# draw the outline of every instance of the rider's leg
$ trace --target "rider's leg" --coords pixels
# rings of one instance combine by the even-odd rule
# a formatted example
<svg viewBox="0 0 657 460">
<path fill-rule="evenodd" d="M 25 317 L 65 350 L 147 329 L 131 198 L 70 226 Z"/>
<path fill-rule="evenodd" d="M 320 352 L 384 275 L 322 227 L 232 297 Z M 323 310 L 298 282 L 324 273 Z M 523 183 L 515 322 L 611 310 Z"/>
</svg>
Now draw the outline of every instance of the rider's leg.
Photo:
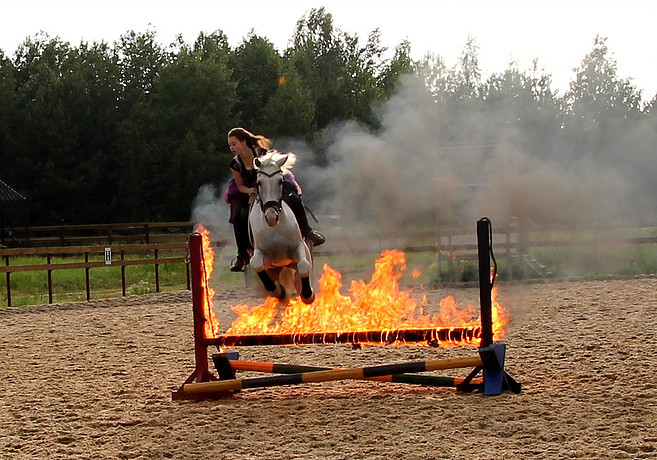
<svg viewBox="0 0 657 460">
<path fill-rule="evenodd" d="M 292 185 L 287 182 L 284 182 L 283 189 L 283 199 L 291 208 L 294 214 L 303 237 L 312 242 L 313 246 L 319 246 L 325 242 L 325 237 L 320 233 L 313 229 L 309 224 L 305 209 L 301 199 L 294 189 Z"/>
<path fill-rule="evenodd" d="M 235 205 L 232 213 L 233 229 L 238 253 L 235 263 L 231 267 L 231 271 L 243 271 L 244 267 L 249 261 L 253 248 L 250 242 L 248 231 L 248 202 L 243 201 Z"/>
</svg>

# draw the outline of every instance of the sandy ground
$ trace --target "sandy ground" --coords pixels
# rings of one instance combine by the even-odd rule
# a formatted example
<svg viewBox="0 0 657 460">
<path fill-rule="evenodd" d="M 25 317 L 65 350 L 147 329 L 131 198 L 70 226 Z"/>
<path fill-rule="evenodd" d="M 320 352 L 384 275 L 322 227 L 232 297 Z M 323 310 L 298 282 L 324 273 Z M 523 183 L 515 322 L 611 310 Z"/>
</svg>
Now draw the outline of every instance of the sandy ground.
<svg viewBox="0 0 657 460">
<path fill-rule="evenodd" d="M 0 458 L 259 459 L 393 459 L 657 458 L 657 364 L 655 331 L 657 324 L 657 279 L 656 278 L 500 285 L 500 299 L 513 316 L 506 338 L 508 372 L 524 385 L 522 393 L 488 397 L 478 394 L 464 394 L 448 388 L 430 388 L 398 384 L 348 381 L 246 390 L 227 401 L 171 401 L 171 395 L 193 370 L 191 295 L 188 291 L 108 300 L 0 310 L 1 356 Z M 402 347 L 367 347 L 357 350 L 344 346 L 266 347 L 239 349 L 242 359 L 333 366 L 355 366 L 472 355 L 476 348 L 435 349 Z M 431 291 L 432 300 L 451 294 L 460 302 L 478 304 L 478 288 L 449 286 Z M 245 291 L 218 292 L 215 307 L 224 313 L 234 303 L 259 304 L 258 299 L 245 297 Z M 466 369 L 448 375 L 466 376 Z"/>
</svg>

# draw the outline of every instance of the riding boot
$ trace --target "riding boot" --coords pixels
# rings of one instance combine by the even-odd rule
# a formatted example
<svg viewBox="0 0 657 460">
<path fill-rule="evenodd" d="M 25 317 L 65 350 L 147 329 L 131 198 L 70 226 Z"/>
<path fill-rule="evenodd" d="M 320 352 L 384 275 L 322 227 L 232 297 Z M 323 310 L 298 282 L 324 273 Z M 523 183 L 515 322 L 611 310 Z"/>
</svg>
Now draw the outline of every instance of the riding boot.
<svg viewBox="0 0 657 460">
<path fill-rule="evenodd" d="M 283 199 L 290 207 L 294 214 L 300 229 L 302 236 L 306 239 L 312 242 L 313 246 L 319 246 L 325 242 L 325 237 L 320 233 L 314 230 L 310 227 L 306 213 L 305 208 L 301 199 L 296 193 L 284 193 Z"/>
</svg>

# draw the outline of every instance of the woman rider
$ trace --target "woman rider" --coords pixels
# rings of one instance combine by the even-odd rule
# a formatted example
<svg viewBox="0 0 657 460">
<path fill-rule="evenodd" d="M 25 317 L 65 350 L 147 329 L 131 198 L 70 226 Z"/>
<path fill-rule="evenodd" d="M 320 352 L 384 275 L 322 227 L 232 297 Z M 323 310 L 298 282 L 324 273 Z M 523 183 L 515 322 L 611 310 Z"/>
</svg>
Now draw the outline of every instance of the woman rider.
<svg viewBox="0 0 657 460">
<path fill-rule="evenodd" d="M 255 157 L 263 154 L 272 147 L 272 141 L 264 136 L 254 134 L 241 127 L 237 127 L 230 130 L 228 134 L 228 142 L 231 152 L 236 154 L 229 165 L 233 174 L 233 179 L 226 193 L 225 198 L 230 207 L 230 221 L 233 225 L 234 232 L 238 253 L 235 263 L 231 266 L 231 271 L 242 271 L 250 259 L 253 248 L 250 242 L 248 231 L 249 196 L 257 193 L 256 184 L 256 170 L 254 164 Z M 286 176 L 283 185 L 283 199 L 291 208 L 296 218 L 303 237 L 317 247 L 325 242 L 324 236 L 310 227 L 301 198 L 301 190 L 291 174 Z"/>
</svg>

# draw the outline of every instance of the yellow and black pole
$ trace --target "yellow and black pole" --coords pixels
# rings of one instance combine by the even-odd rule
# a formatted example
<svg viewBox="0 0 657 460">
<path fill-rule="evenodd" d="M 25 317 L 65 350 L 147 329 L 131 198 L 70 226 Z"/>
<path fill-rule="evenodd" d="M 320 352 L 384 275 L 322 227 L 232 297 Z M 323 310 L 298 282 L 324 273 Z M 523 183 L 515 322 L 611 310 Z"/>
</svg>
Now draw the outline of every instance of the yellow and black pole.
<svg viewBox="0 0 657 460">
<path fill-rule="evenodd" d="M 213 393 L 229 391 L 238 391 L 243 389 L 314 383 L 351 379 L 362 380 L 368 378 L 407 373 L 411 373 L 478 366 L 483 366 L 481 358 L 477 356 L 424 361 L 356 368 L 334 369 L 257 378 L 243 379 L 235 379 L 197 383 L 190 383 L 183 385 L 182 389 L 186 394 Z"/>
<path fill-rule="evenodd" d="M 258 362 L 235 360 L 230 360 L 229 363 L 232 369 L 242 371 L 249 371 L 265 373 L 282 374 L 289 374 L 330 370 L 332 368 L 276 363 Z M 376 377 L 366 377 L 365 380 L 411 384 L 426 386 L 449 387 L 456 387 L 460 385 L 464 382 L 465 378 L 429 375 L 407 374 L 396 374 Z M 470 382 L 473 386 L 482 384 L 482 379 L 476 379 Z M 221 355 L 213 355 L 213 358 L 219 357 Z"/>
</svg>

